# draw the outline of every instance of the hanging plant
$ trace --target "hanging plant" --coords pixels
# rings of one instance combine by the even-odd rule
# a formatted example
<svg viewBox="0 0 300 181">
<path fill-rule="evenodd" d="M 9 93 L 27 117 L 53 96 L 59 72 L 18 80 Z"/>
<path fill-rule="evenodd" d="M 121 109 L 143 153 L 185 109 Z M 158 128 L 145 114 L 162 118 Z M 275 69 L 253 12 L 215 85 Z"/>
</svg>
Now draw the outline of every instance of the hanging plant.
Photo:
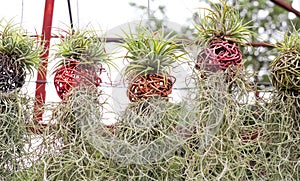
<svg viewBox="0 0 300 181">
<path fill-rule="evenodd" d="M 125 58 L 129 60 L 129 64 L 125 70 L 125 77 L 127 77 L 130 82 L 127 90 L 127 94 L 130 101 L 134 102 L 151 97 L 167 97 L 172 91 L 172 87 L 176 79 L 170 75 L 170 68 L 184 55 L 182 46 L 176 43 L 175 37 L 170 34 L 165 35 L 163 30 L 159 30 L 154 32 L 148 27 L 143 27 L 139 25 L 135 34 L 130 30 L 129 34 L 125 33 L 125 39 L 124 37 L 125 44 L 120 45 L 128 51 L 128 52 Z"/>
<path fill-rule="evenodd" d="M 113 180 L 161 180 L 168 177 L 171 180 L 175 180 L 182 177 L 182 170 L 177 167 L 172 167 L 171 163 L 178 164 L 176 152 L 177 153 L 183 141 L 176 129 L 176 125 L 180 124 L 181 109 L 180 105 L 175 104 L 168 101 L 163 97 L 151 98 L 141 100 L 137 102 L 132 102 L 120 116 L 117 123 L 108 127 L 101 127 L 97 128 L 98 138 L 97 136 L 93 136 L 98 149 L 109 161 L 109 166 L 110 170 L 108 173 Z M 101 136 L 98 135 L 102 132 Z"/>
<path fill-rule="evenodd" d="M 299 123 L 300 113 L 299 109 L 300 105 L 300 64 L 299 66 L 300 58 L 300 41 L 299 30 L 294 29 L 293 32 L 289 32 L 285 34 L 284 38 L 282 43 L 278 43 L 277 49 L 279 50 L 278 56 L 272 61 L 270 65 L 271 69 L 272 81 L 271 81 L 275 89 L 275 93 L 272 97 L 273 104 L 277 109 L 281 109 L 280 104 L 284 104 L 284 105 L 289 108 L 285 110 L 293 120 L 293 128 L 298 131 L 300 130 Z"/>
<path fill-rule="evenodd" d="M 4 180 L 11 180 L 16 177 L 17 172 L 26 166 L 25 160 L 30 157 L 30 153 L 26 149 L 26 145 L 31 141 L 30 137 L 30 133 L 26 124 L 30 120 L 29 105 L 29 98 L 23 95 L 22 96 L 17 92 L 12 92 L 8 93 L 1 93 L 0 96 L 0 159 L 0 178 Z"/>
<path fill-rule="evenodd" d="M 38 67 L 38 65 L 41 61 L 40 57 L 42 53 L 43 49 L 36 40 L 31 37 L 27 35 L 26 31 L 16 24 L 11 21 L 5 24 L 2 20 L 0 27 L 0 70 L 1 74 L 0 81 L 0 91 L 3 93 L 12 91 L 20 88 L 24 85 L 27 71 L 32 74 L 34 70 Z"/>
<path fill-rule="evenodd" d="M 61 36 L 60 43 L 56 45 L 58 46 L 57 55 L 63 57 L 58 63 L 54 72 L 54 84 L 59 97 L 64 100 L 69 91 L 73 88 L 81 86 L 85 87 L 94 86 L 99 87 L 102 81 L 100 77 L 103 70 L 104 72 L 103 64 L 107 64 L 109 66 L 114 65 L 110 60 L 108 55 L 105 51 L 105 45 L 103 41 L 99 37 L 95 31 L 91 30 L 79 30 L 67 32 L 67 36 Z"/>
<path fill-rule="evenodd" d="M 271 65 L 272 83 L 275 88 L 278 92 L 279 96 L 281 96 L 284 100 L 287 99 L 293 100 L 298 108 L 300 107 L 300 93 L 299 95 L 300 89 L 300 38 L 299 31 L 294 30 L 292 33 L 287 33 L 285 34 L 283 42 L 277 47 L 280 52 L 278 56 L 271 62 L 270 67 Z"/>
<path fill-rule="evenodd" d="M 53 129 L 51 134 L 59 143 L 53 146 L 56 148 L 56 152 L 52 152 L 47 150 L 42 159 L 45 164 L 41 169 L 43 170 L 43 177 L 49 180 L 98 180 L 103 180 L 101 176 L 104 169 L 106 169 L 105 163 L 105 159 L 93 143 L 92 136 L 97 136 L 97 132 L 92 129 L 96 130 L 101 123 L 102 115 L 102 103 L 100 103 L 98 99 L 101 94 L 97 92 L 90 91 L 84 87 L 78 87 L 78 89 L 71 89 L 70 92 L 71 96 L 66 97 L 65 101 L 60 103 L 54 111 L 52 119 L 57 121 Z M 42 162 L 37 165 L 38 167 Z"/>
<path fill-rule="evenodd" d="M 195 26 L 198 36 L 197 40 L 203 47 L 198 54 L 196 63 L 195 68 L 199 70 L 201 69 L 208 71 L 215 72 L 220 70 L 225 71 L 228 67 L 232 66 L 236 66 L 240 69 L 243 69 L 242 60 L 242 53 L 240 49 L 240 45 L 241 45 L 248 41 L 248 40 L 251 35 L 250 27 L 248 26 L 249 22 L 244 23 L 237 10 L 233 7 L 228 6 L 227 3 L 229 1 L 222 1 L 220 0 L 220 4 L 211 3 L 213 9 L 203 9 L 209 13 L 203 17 L 199 19 L 199 23 L 196 23 Z"/>
<path fill-rule="evenodd" d="M 124 58 L 130 62 L 125 70 L 124 75 L 129 81 L 127 92 L 130 103 L 126 109 L 121 114 L 117 122 L 113 125 L 102 129 L 105 134 L 98 143 L 101 153 L 108 158 L 110 166 L 110 170 L 109 174 L 111 179 L 116 180 L 160 180 L 166 178 L 173 180 L 182 173 L 175 172 L 181 169 L 169 169 L 169 161 L 173 160 L 180 144 L 181 140 L 176 134 L 175 128 L 179 121 L 180 106 L 168 101 L 168 95 L 171 93 L 175 78 L 170 75 L 170 70 L 174 65 L 184 54 L 181 45 L 177 44 L 175 37 L 170 34 L 164 35 L 163 29 L 155 32 L 150 29 L 139 25 L 135 34 L 130 30 L 129 34 L 125 33 L 124 44 L 120 45 L 128 51 Z"/>
</svg>

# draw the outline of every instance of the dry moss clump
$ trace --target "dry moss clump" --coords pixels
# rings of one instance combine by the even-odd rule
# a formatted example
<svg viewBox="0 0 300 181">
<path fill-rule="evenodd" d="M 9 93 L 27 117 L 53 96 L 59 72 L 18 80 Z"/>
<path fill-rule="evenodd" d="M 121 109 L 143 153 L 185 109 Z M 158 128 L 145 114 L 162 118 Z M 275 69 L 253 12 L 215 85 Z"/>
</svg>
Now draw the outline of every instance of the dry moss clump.
<svg viewBox="0 0 300 181">
<path fill-rule="evenodd" d="M 113 180 L 177 180 L 183 178 L 182 173 L 181 161 L 182 157 L 180 157 L 181 147 L 184 140 L 181 136 L 181 132 L 179 128 L 183 126 L 184 120 L 182 114 L 180 105 L 169 102 L 167 98 L 149 98 L 138 102 L 130 103 L 123 113 L 120 116 L 120 120 L 115 124 L 106 129 L 101 127 L 103 137 L 97 137 L 96 146 L 110 162 L 108 164 L 110 177 Z M 111 131 L 108 134 L 107 129 Z"/>
<path fill-rule="evenodd" d="M 299 147 L 295 147 L 299 144 L 299 125 L 295 127 L 295 121 L 289 113 L 290 106 L 288 102 L 281 101 L 270 101 L 266 102 L 262 99 L 249 100 L 250 92 L 256 90 L 255 86 L 250 86 L 247 81 L 243 81 L 246 76 L 236 77 L 230 82 L 225 83 L 224 87 L 231 88 L 221 94 L 214 93 L 218 90 L 212 86 L 207 91 L 198 86 L 198 95 L 202 95 L 195 100 L 202 100 L 206 98 L 204 102 L 196 101 L 194 109 L 197 115 L 201 115 L 198 119 L 200 123 L 195 132 L 187 142 L 184 148 L 185 152 L 184 158 L 186 159 L 185 170 L 186 180 L 216 180 L 220 179 L 229 180 L 299 180 Z M 207 113 L 213 113 L 213 109 L 207 110 L 211 103 L 210 99 L 217 100 L 216 97 L 223 97 L 223 110 L 219 116 L 221 120 L 218 124 L 209 125 L 209 117 Z M 210 81 L 200 85 L 216 85 L 210 83 L 219 82 L 220 79 L 210 79 Z M 214 96 L 208 97 L 209 94 Z M 211 105 L 219 105 L 215 103 Z M 218 129 L 211 129 L 216 127 Z M 207 130 L 214 130 L 208 132 Z"/>
<path fill-rule="evenodd" d="M 2 93 L 0 96 L 0 178 L 7 179 L 11 179 L 16 177 L 16 173 L 20 170 L 25 166 L 25 161 L 29 155 L 28 154 L 24 146 L 30 142 L 29 132 L 26 125 L 29 119 L 29 110 L 28 106 L 29 98 L 19 94 L 18 92 L 13 91 L 9 93 Z"/>
<path fill-rule="evenodd" d="M 256 89 L 255 85 L 250 85 L 246 73 L 232 77 L 231 81 L 225 80 L 226 72 L 216 72 L 203 79 L 197 79 L 197 87 L 190 90 L 189 96 L 185 97 L 180 104 L 173 104 L 165 98 L 152 98 L 130 104 L 119 117 L 119 121 L 112 125 L 106 125 L 102 122 L 103 104 L 99 99 L 100 94 L 86 91 L 76 91 L 72 98 L 62 103 L 55 112 L 54 118 L 57 122 L 50 133 L 45 134 L 45 145 L 48 149 L 35 164 L 25 169 L 19 178 L 57 180 L 168 180 L 299 180 L 300 176 L 299 159 L 299 142 L 300 135 L 298 123 L 290 113 L 292 103 L 277 99 L 276 93 L 267 103 L 262 99 L 249 99 Z M 36 172 L 41 173 L 40 175 L 32 174 Z"/>
</svg>

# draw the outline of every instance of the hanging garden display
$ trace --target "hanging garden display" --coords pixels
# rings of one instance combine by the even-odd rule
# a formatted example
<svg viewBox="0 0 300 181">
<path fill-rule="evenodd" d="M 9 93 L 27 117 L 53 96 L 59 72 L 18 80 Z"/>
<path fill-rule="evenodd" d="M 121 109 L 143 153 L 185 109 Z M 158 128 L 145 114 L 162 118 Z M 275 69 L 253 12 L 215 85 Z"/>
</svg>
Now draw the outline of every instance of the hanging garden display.
<svg viewBox="0 0 300 181">
<path fill-rule="evenodd" d="M 299 124 L 300 88 L 299 59 L 300 45 L 299 30 L 286 34 L 282 43 L 278 43 L 279 54 L 270 65 L 274 90 L 264 90 L 260 92 L 268 92 L 267 96 L 254 96 L 260 87 L 252 80 L 255 74 L 245 71 L 240 46 L 245 44 L 252 34 L 248 23 L 244 23 L 238 11 L 233 7 L 226 4 L 230 1 L 219 0 L 217 3 L 209 2 L 211 9 L 205 9 L 207 14 L 196 23 L 197 42 L 196 46 L 201 46 L 196 62 L 192 59 L 191 64 L 185 59 L 187 51 L 172 32 L 167 33 L 162 29 L 155 31 L 148 26 L 139 25 L 124 35 L 119 45 L 127 52 L 121 57 L 128 61 L 122 76 L 128 81 L 128 87 L 117 87 L 126 92 L 130 102 L 124 110 L 119 109 L 109 104 L 109 96 L 98 88 L 102 82 L 101 76 L 106 66 L 114 66 L 109 55 L 105 50 L 105 42 L 92 30 L 72 30 L 65 32 L 67 36 L 60 36 L 55 58 L 61 58 L 55 66 L 54 77 L 54 87 L 62 101 L 50 106 L 49 126 L 41 134 L 32 136 L 27 124 L 32 119 L 29 112 L 32 108 L 31 100 L 21 94 L 19 90 L 25 82 L 26 71 L 32 73 L 39 61 L 39 57 L 42 52 L 35 39 L 14 32 L 20 32 L 11 25 L 1 26 L 0 31 L 0 124 L 0 180 L 101 180 L 116 181 L 131 180 L 135 181 L 172 180 L 300 180 L 299 152 L 300 134 Z M 179 88 L 185 92 L 178 101 L 171 101 L 172 90 L 176 79 L 172 74 L 180 62 L 200 71 L 185 73 L 186 87 Z M 112 112 L 107 112 L 106 106 L 112 106 Z M 115 121 L 107 124 L 106 120 Z"/>
</svg>

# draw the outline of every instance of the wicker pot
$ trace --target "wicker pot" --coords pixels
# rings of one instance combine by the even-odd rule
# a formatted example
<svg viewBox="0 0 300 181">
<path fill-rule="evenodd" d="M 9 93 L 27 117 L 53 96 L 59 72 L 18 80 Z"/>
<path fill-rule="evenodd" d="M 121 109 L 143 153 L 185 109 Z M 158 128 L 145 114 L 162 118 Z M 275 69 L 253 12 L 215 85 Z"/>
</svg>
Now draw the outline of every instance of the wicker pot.
<svg viewBox="0 0 300 181">
<path fill-rule="evenodd" d="M 150 97 L 168 97 L 168 95 L 172 93 L 172 88 L 176 80 L 175 77 L 169 75 L 155 74 L 149 74 L 151 75 L 140 76 L 135 79 L 132 81 L 130 83 L 127 90 L 127 95 L 131 103 L 132 102 L 136 102 L 142 99 L 146 99 Z"/>
<path fill-rule="evenodd" d="M 59 97 L 64 100 L 67 96 L 69 92 L 72 88 L 75 88 L 80 86 L 85 87 L 89 87 L 93 85 L 97 87 L 101 85 L 102 79 L 101 81 L 100 75 L 102 72 L 102 68 L 97 68 L 99 67 L 95 65 L 85 64 L 80 64 L 80 62 L 75 60 L 74 60 L 69 63 L 70 64 L 63 65 L 59 67 L 55 70 L 54 84 L 56 89 L 56 91 Z"/>
<path fill-rule="evenodd" d="M 13 64 L 11 59 L 13 59 L 4 53 L 0 53 L 0 62 L 1 60 L 0 67 L 0 74 L 1 72 L 0 81 L 0 92 L 4 92 L 3 93 L 12 91 L 22 87 L 24 85 L 26 76 L 26 72 L 25 68 L 20 62 L 16 61 Z"/>
</svg>

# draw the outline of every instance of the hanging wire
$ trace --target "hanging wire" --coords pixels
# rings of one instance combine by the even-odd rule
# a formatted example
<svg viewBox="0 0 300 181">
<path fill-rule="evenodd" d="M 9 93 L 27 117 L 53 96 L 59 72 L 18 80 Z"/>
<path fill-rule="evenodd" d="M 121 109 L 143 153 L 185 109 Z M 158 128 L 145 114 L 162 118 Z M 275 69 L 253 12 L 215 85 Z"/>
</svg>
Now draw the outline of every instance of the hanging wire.
<svg viewBox="0 0 300 181">
<path fill-rule="evenodd" d="M 148 19 L 150 19 L 150 0 L 148 0 L 147 10 L 148 14 Z"/>
<path fill-rule="evenodd" d="M 68 4 L 69 16 L 70 20 L 70 24 L 72 31 L 74 30 L 73 23 L 72 14 L 71 7 L 70 0 L 67 0 Z"/>
<path fill-rule="evenodd" d="M 80 27 L 79 24 L 79 1 L 78 0 L 76 1 L 77 11 L 77 19 L 78 29 Z"/>
<path fill-rule="evenodd" d="M 24 0 L 22 0 L 21 3 L 21 15 L 20 26 L 22 27 L 23 22 L 24 8 Z"/>
</svg>

